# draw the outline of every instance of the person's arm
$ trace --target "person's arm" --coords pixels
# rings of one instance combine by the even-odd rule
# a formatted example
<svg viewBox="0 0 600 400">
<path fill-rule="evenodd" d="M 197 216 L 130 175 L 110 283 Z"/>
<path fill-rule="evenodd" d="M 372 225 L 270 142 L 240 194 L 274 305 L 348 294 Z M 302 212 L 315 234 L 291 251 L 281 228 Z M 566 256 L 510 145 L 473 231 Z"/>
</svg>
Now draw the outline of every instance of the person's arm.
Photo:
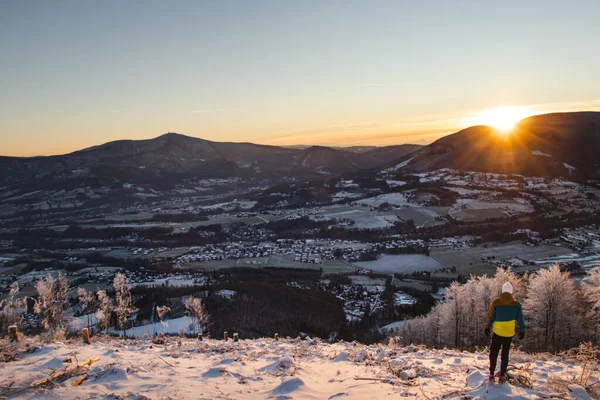
<svg viewBox="0 0 600 400">
<path fill-rule="evenodd" d="M 492 327 L 493 323 L 495 320 L 496 308 L 496 304 L 494 300 L 491 305 L 488 311 L 486 321 L 486 328 L 490 329 Z"/>
</svg>

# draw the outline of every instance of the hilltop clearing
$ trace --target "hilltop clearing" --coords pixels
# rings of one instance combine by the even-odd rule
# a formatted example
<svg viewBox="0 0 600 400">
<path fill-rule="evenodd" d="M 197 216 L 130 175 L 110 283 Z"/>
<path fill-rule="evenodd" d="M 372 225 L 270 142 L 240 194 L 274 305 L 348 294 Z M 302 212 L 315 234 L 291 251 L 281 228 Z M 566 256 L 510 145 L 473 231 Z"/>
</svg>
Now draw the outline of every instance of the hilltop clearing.
<svg viewBox="0 0 600 400">
<path fill-rule="evenodd" d="M 201 341 L 170 336 L 165 344 L 157 344 L 150 340 L 123 340 L 98 337 L 89 345 L 83 345 L 78 341 L 57 342 L 50 344 L 20 344 L 21 349 L 28 347 L 30 352 L 18 354 L 16 361 L 2 364 L 1 395 L 9 398 L 118 399 L 329 399 L 346 398 L 351 399 L 413 397 L 417 398 L 456 399 L 472 398 L 495 399 L 569 398 L 569 382 L 582 375 L 582 367 L 567 359 L 544 354 L 530 355 L 514 350 L 511 360 L 511 371 L 517 378 L 514 384 L 491 385 L 486 382 L 488 360 L 486 351 L 473 353 L 450 350 L 432 350 L 414 346 L 402 347 L 378 344 L 369 346 L 352 343 L 325 344 L 311 339 L 280 339 L 242 340 L 238 342 L 207 339 Z M 570 391 L 584 390 L 571 384 Z M 91 365 L 79 366 L 89 360 Z"/>
</svg>

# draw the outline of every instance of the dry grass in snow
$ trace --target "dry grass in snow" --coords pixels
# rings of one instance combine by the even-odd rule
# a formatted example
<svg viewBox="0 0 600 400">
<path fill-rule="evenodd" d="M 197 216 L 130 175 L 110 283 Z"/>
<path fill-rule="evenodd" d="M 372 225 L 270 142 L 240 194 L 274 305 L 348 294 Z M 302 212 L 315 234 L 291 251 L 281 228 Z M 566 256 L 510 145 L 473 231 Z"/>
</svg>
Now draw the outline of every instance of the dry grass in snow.
<svg viewBox="0 0 600 400">
<path fill-rule="evenodd" d="M 149 340 L 125 340 L 95 337 L 91 345 L 84 345 L 78 340 L 41 344 L 30 341 L 16 345 L 4 343 L 0 346 L 2 353 L 10 354 L 0 362 L 0 397 L 32 399 L 336 399 L 355 399 L 411 397 L 421 399 L 507 399 L 584 398 L 575 386 L 568 386 L 583 374 L 581 365 L 567 359 L 546 355 L 530 355 L 514 351 L 511 362 L 516 384 L 490 385 L 486 382 L 488 365 L 487 352 L 468 353 L 451 350 L 432 350 L 414 346 L 374 345 L 369 346 L 351 343 L 324 344 L 316 340 L 280 339 L 242 340 L 238 342 L 206 339 L 201 342 L 191 339 L 170 337 L 165 344 L 156 344 Z M 597 381 L 592 375 L 587 384 L 594 386 Z"/>
</svg>

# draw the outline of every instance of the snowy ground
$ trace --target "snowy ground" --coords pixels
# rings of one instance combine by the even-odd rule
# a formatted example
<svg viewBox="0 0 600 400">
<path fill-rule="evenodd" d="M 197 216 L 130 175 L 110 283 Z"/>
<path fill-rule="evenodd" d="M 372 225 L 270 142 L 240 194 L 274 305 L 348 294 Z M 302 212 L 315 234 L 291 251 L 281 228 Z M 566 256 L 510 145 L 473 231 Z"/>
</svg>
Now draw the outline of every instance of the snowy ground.
<svg viewBox="0 0 600 400">
<path fill-rule="evenodd" d="M 354 264 L 359 267 L 382 273 L 395 273 L 408 274 L 419 271 L 434 271 L 443 268 L 444 266 L 432 258 L 421 254 L 411 254 L 407 255 L 384 255 L 380 257 L 375 261 L 355 262 Z"/>
<path fill-rule="evenodd" d="M 387 215 L 372 215 L 367 214 L 353 219 L 355 223 L 352 227 L 359 229 L 382 229 L 392 227 L 398 219 L 395 215 L 391 214 Z"/>
<path fill-rule="evenodd" d="M 277 343 L 274 339 L 244 340 L 240 342 L 170 338 L 167 344 L 154 344 L 149 340 L 129 340 L 94 338 L 92 345 L 82 345 L 79 341 L 61 342 L 45 345 L 30 345 L 32 352 L 19 354 L 17 361 L 1 363 L 0 397 L 36 399 L 199 399 L 373 399 L 408 397 L 423 399 L 530 399 L 549 398 L 553 395 L 568 399 L 567 386 L 553 384 L 558 379 L 568 379 L 580 373 L 580 367 L 564 360 L 547 355 L 530 355 L 513 351 L 511 363 L 515 375 L 523 373 L 533 385 L 529 389 L 513 384 L 489 385 L 486 381 L 488 366 L 487 352 L 472 353 L 449 350 L 428 350 L 415 347 L 397 347 L 377 344 L 371 346 L 349 343 L 324 344 L 311 340 L 283 339 Z M 38 382 L 61 372 L 67 372 L 45 383 Z M 77 366 L 95 358 L 100 358 L 89 366 Z M 79 385 L 75 385 L 77 377 L 87 377 Z"/>
<path fill-rule="evenodd" d="M 344 191 L 340 191 L 332 195 L 332 200 L 334 201 L 338 201 L 340 200 L 349 198 L 349 199 L 362 197 L 362 194 L 360 193 Z"/>
<path fill-rule="evenodd" d="M 129 337 L 142 338 L 152 337 L 155 334 L 193 334 L 195 331 L 193 318 L 187 316 L 171 319 L 163 321 L 158 321 L 155 323 L 146 324 L 127 329 L 127 334 Z M 114 330 L 114 333 L 121 334 L 121 331 Z"/>
<path fill-rule="evenodd" d="M 410 204 L 409 200 L 405 197 L 403 193 L 388 193 L 369 198 L 367 198 L 356 201 L 352 204 L 365 205 L 373 207 L 377 207 L 384 203 L 387 203 L 394 206 L 407 206 Z"/>
</svg>

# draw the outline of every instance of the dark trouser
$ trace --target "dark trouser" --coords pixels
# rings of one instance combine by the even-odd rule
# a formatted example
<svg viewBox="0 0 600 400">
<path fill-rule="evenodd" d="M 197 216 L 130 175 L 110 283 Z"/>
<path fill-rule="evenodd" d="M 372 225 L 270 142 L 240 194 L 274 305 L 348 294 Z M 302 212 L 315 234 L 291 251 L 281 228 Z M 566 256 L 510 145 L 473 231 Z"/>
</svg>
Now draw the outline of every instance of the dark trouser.
<svg viewBox="0 0 600 400">
<path fill-rule="evenodd" d="M 489 358 L 490 360 L 490 374 L 494 374 L 497 362 L 498 354 L 502 346 L 501 361 L 501 375 L 505 375 L 507 370 L 509 359 L 509 353 L 512 337 L 503 337 L 498 335 L 494 333 L 491 341 Z"/>
</svg>

